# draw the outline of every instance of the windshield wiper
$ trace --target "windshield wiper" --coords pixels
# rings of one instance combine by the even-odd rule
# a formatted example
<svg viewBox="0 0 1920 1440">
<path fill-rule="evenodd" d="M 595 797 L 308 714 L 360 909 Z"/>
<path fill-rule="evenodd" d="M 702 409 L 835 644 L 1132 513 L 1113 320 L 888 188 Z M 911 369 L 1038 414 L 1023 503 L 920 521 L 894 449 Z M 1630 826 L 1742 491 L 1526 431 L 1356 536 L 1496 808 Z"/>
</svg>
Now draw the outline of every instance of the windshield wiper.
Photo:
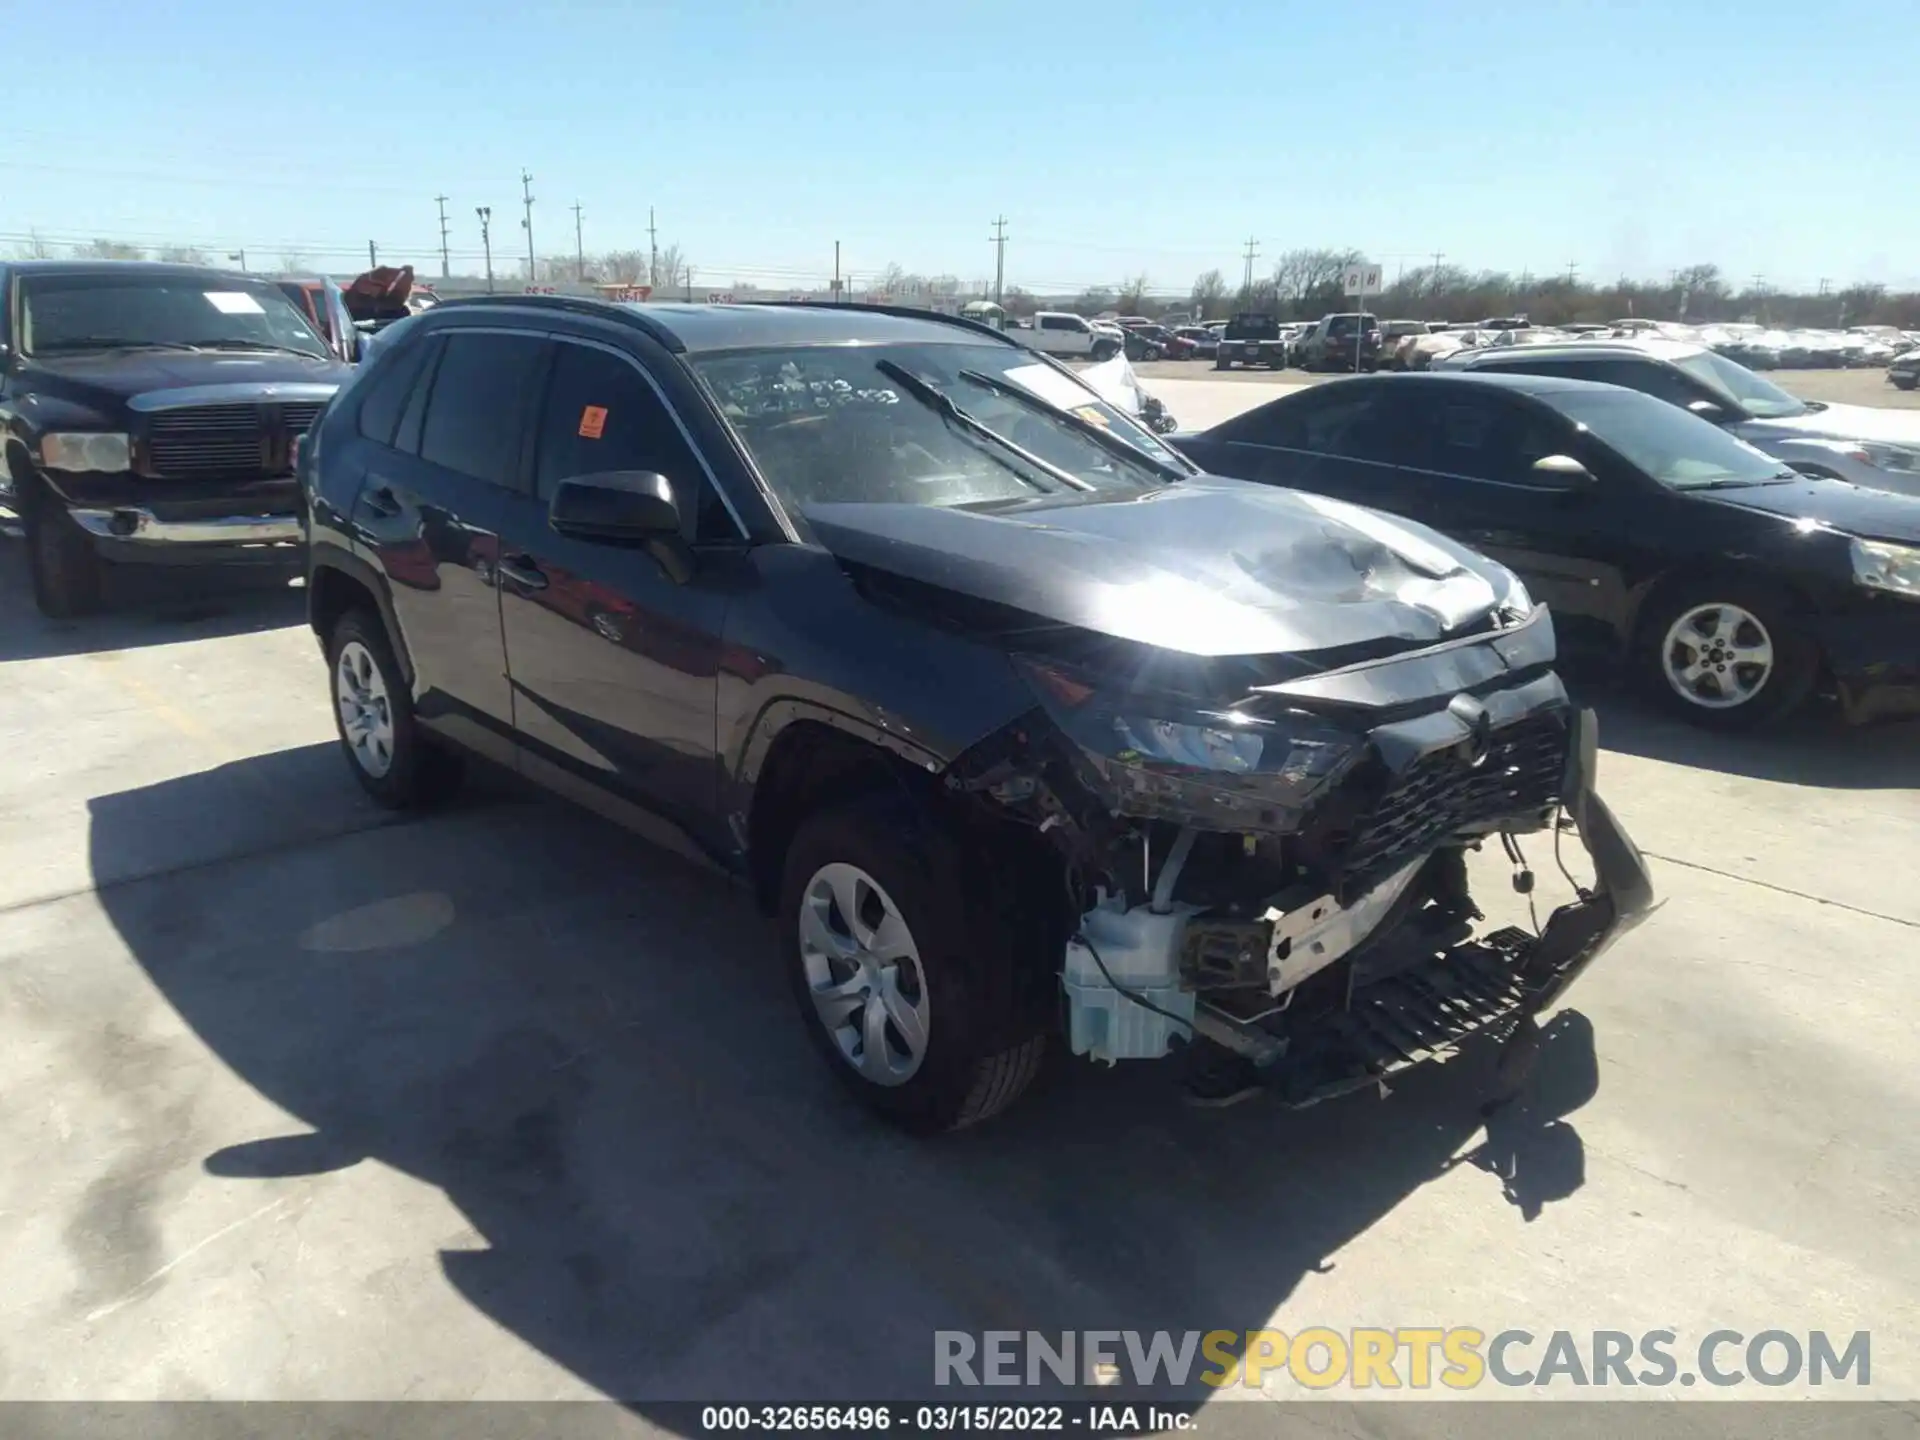
<svg viewBox="0 0 1920 1440">
<path fill-rule="evenodd" d="M 306 358 L 323 359 L 328 357 L 323 353 L 270 342 L 262 342 L 233 338 L 201 340 L 196 348 L 227 350 L 243 349 L 300 355 Z"/>
<path fill-rule="evenodd" d="M 876 369 L 898 383 L 922 403 L 939 414 L 962 433 L 967 434 L 1072 489 L 1091 492 L 1095 486 L 1044 460 L 1003 436 L 961 407 L 946 393 L 893 361 L 884 359 L 876 363 Z M 1027 483 L 1035 489 L 1043 489 L 1028 479 Z"/>
<path fill-rule="evenodd" d="M 45 354 L 69 350 L 149 349 L 193 351 L 199 347 L 184 342 L 161 340 L 138 340 L 122 337 L 84 336 L 43 343 L 34 347 L 34 353 Z"/>
<path fill-rule="evenodd" d="M 1144 464 L 1157 475 L 1172 481 L 1187 480 L 1190 476 L 1170 463 L 1162 461 L 1103 427 L 1072 412 L 1055 406 L 1017 384 L 978 370 L 965 369 L 958 372 L 959 378 L 979 385 L 1051 418 L 1061 419 L 1116 458 L 1135 464 Z M 1089 395 L 1089 404 L 1097 398 Z"/>
</svg>

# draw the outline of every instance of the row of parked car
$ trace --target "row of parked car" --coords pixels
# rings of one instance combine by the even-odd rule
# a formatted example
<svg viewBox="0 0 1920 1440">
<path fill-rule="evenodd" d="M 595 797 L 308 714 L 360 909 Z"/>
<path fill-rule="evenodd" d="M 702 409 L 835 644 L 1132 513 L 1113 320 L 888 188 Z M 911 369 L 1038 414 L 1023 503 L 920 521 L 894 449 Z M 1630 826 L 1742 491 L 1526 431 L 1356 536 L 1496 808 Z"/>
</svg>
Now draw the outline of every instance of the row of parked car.
<svg viewBox="0 0 1920 1440">
<path fill-rule="evenodd" d="M 302 575 L 346 765 L 380 804 L 433 804 L 475 759 L 497 763 L 736 877 L 777 920 L 797 1010 L 828 1065 L 873 1110 L 921 1131 L 991 1116 L 1020 1095 L 1054 1042 L 1099 1061 L 1180 1056 L 1194 1098 L 1217 1103 L 1262 1089 L 1297 1104 L 1364 1087 L 1483 1031 L 1512 1035 L 1501 1082 L 1515 1083 L 1538 1044 L 1534 1019 L 1651 900 L 1645 865 L 1595 791 L 1592 716 L 1571 706 L 1555 672 L 1555 624 L 1513 569 L 1427 527 L 1304 489 L 1211 476 L 1070 370 L 998 330 L 927 314 L 849 306 L 640 306 L 526 295 L 447 301 L 394 324 L 350 368 L 289 296 L 268 280 L 176 266 L 37 262 L 0 266 L 0 425 L 38 602 L 56 616 L 87 608 L 114 566 L 159 561 Z M 1477 930 L 1463 851 L 1487 838 L 1568 831 L 1592 853 L 1593 880 L 1537 934 Z"/>
</svg>

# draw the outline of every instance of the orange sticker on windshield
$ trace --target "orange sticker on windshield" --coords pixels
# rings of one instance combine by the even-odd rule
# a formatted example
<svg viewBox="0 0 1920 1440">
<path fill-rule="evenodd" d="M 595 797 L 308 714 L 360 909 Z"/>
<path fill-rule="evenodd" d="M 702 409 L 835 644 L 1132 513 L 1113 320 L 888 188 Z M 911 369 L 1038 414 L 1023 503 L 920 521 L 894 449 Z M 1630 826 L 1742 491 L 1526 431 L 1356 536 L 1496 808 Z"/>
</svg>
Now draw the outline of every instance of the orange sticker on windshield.
<svg viewBox="0 0 1920 1440">
<path fill-rule="evenodd" d="M 579 437 L 598 439 L 602 437 L 608 414 L 607 408 L 589 405 L 583 408 L 578 430 Z"/>
</svg>

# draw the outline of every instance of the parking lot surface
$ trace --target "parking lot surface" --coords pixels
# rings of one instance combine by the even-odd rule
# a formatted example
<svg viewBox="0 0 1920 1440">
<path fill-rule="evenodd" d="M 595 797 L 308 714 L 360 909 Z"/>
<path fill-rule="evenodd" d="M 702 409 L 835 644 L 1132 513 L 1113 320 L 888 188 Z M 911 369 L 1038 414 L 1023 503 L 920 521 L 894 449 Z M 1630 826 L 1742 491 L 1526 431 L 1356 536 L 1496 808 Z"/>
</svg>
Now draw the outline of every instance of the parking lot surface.
<svg viewBox="0 0 1920 1440">
<path fill-rule="evenodd" d="M 880 1128 L 842 1096 L 797 1024 L 771 935 L 743 894 L 575 811 L 487 777 L 447 812 L 396 819 L 363 800 L 336 750 L 319 659 L 294 590 L 53 624 L 33 615 L 17 542 L 0 548 L 0 1155 L 0 1399 L 623 1398 L 643 1425 L 663 1399 L 905 1397 L 930 1393 L 934 1331 L 1472 1325 L 1491 1330 L 1872 1331 L 1872 1398 L 1920 1399 L 1920 1079 L 1913 963 L 1920 954 L 1920 729 L 1844 733 L 1820 722 L 1767 738 L 1719 739 L 1667 722 L 1593 682 L 1602 720 L 1601 789 L 1648 854 L 1665 906 L 1599 962 L 1556 1018 L 1531 1098 L 1482 1128 L 1487 1057 L 1478 1052 L 1310 1111 L 1186 1109 L 1165 1066 L 1093 1070 L 1065 1061 L 1019 1108 L 979 1131 L 918 1143 Z M 1223 419 L 1248 382 L 1195 380 L 1157 386 L 1185 424 Z M 1751 1434 L 1749 1412 L 1698 1406 L 1700 1433 Z M 1540 854 L 1542 910 L 1565 892 Z M 1499 899 L 1506 872 L 1488 863 L 1477 893 Z"/>
</svg>

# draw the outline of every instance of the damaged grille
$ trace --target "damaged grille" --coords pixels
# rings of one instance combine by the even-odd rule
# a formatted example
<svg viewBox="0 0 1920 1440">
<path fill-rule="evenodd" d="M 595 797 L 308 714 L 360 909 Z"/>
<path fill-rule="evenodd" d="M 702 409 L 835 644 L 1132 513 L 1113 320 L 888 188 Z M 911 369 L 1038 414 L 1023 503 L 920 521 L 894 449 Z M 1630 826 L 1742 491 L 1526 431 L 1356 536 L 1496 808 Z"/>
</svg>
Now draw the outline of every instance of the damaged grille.
<svg viewBox="0 0 1920 1440">
<path fill-rule="evenodd" d="M 1395 779 L 1356 823 L 1341 864 L 1343 893 L 1355 896 L 1459 830 L 1545 809 L 1557 800 L 1569 741 L 1562 716 L 1548 713 L 1525 718 L 1489 734 L 1484 758 L 1475 763 L 1472 756 L 1455 748 L 1428 754 Z"/>
</svg>

